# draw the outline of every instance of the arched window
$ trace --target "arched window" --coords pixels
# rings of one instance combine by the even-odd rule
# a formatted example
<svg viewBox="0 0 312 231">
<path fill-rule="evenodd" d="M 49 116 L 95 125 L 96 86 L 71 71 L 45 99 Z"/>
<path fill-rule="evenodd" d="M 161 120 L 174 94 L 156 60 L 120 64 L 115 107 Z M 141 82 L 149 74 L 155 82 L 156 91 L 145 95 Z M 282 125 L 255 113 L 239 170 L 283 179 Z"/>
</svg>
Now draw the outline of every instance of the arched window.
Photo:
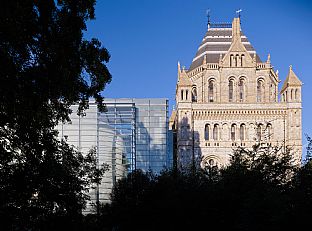
<svg viewBox="0 0 312 231">
<path fill-rule="evenodd" d="M 244 65 L 245 57 L 243 53 L 241 56 L 241 67 L 245 66 Z"/>
<path fill-rule="evenodd" d="M 230 56 L 230 67 L 232 67 L 233 66 L 234 56 L 232 53 Z"/>
<path fill-rule="evenodd" d="M 239 98 L 240 102 L 243 102 L 245 97 L 245 84 L 244 79 L 241 78 L 239 81 Z"/>
<path fill-rule="evenodd" d="M 243 140 L 241 141 L 245 140 L 245 126 L 246 128 L 245 124 L 241 124 L 240 127 L 240 140 Z"/>
<path fill-rule="evenodd" d="M 210 166 L 211 166 L 215 165 L 215 161 L 213 159 L 209 159 L 208 162 Z"/>
<path fill-rule="evenodd" d="M 185 91 L 181 90 L 181 100 L 185 99 L 184 98 L 184 92 Z"/>
<path fill-rule="evenodd" d="M 238 63 L 240 60 L 239 59 L 239 55 L 237 54 L 235 58 L 235 67 L 238 67 Z"/>
<path fill-rule="evenodd" d="M 259 79 L 257 82 L 257 102 L 263 102 L 264 98 L 264 83 L 262 79 Z"/>
<path fill-rule="evenodd" d="M 231 127 L 231 140 L 234 141 L 235 141 L 236 131 L 235 133 L 236 128 L 236 124 L 232 124 Z"/>
<path fill-rule="evenodd" d="M 219 128 L 218 124 L 215 124 L 213 128 L 213 138 L 214 140 L 218 140 L 218 136 Z"/>
<path fill-rule="evenodd" d="M 290 100 L 293 100 L 294 95 L 293 92 L 295 90 L 291 89 Z"/>
<path fill-rule="evenodd" d="M 196 86 L 193 86 L 192 89 L 192 102 L 197 102 L 197 91 Z"/>
<path fill-rule="evenodd" d="M 272 140 L 273 136 L 272 138 L 273 135 L 272 124 L 268 123 L 267 126 L 268 140 Z"/>
<path fill-rule="evenodd" d="M 186 90 L 186 95 L 185 99 L 188 100 L 188 90 Z"/>
<path fill-rule="evenodd" d="M 204 166 L 202 167 L 209 168 L 216 167 L 218 163 L 217 162 L 217 161 L 212 158 L 210 158 L 205 160 L 204 159 L 203 164 Z"/>
<path fill-rule="evenodd" d="M 230 80 L 229 81 L 229 102 L 233 102 L 234 90 L 234 80 L 232 79 Z"/>
<path fill-rule="evenodd" d="M 214 87 L 215 89 L 214 85 L 214 81 L 212 80 L 210 80 L 208 86 L 208 101 L 210 102 L 214 102 L 214 92 L 215 90 Z"/>
<path fill-rule="evenodd" d="M 205 126 L 205 130 L 204 133 L 205 131 L 204 137 L 205 135 L 205 140 L 209 140 L 209 134 L 210 126 L 211 125 L 207 124 Z"/>
<path fill-rule="evenodd" d="M 298 98 L 298 89 L 295 89 L 295 100 L 299 99 Z"/>
</svg>

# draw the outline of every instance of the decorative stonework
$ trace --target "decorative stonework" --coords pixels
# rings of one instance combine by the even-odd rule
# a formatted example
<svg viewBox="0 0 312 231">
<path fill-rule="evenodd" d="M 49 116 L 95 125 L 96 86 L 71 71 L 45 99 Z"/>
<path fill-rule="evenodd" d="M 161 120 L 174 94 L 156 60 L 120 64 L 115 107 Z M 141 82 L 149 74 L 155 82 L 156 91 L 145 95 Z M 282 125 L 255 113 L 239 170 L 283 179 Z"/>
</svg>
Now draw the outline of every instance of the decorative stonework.
<svg viewBox="0 0 312 231">
<path fill-rule="evenodd" d="M 241 33 L 239 18 L 234 18 L 231 28 L 209 28 L 189 70 L 181 69 L 178 63 L 178 81 L 176 91 L 176 108 L 171 116 L 170 125 L 176 129 L 177 161 L 178 167 L 184 168 L 195 162 L 203 168 L 207 166 L 220 166 L 228 164 L 229 155 L 233 153 L 233 149 L 240 146 L 249 148 L 257 142 L 266 145 L 284 145 L 291 147 L 295 160 L 300 163 L 302 154 L 301 119 L 301 82 L 290 67 L 289 72 L 281 91 L 281 101 L 279 101 L 278 87 L 279 81 L 278 72 L 273 70 L 270 54 L 265 62 L 262 62 L 245 36 Z M 226 41 L 218 45 L 221 39 Z"/>
</svg>

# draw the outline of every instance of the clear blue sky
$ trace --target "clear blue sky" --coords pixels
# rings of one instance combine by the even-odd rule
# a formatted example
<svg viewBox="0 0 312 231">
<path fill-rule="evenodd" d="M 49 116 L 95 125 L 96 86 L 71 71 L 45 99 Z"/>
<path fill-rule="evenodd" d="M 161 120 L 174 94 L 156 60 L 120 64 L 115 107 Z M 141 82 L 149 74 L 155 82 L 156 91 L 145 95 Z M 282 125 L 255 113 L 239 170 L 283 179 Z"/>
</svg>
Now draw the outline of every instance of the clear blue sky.
<svg viewBox="0 0 312 231">
<path fill-rule="evenodd" d="M 275 70 L 279 70 L 279 78 L 284 81 L 288 71 L 289 65 L 293 65 L 293 69 L 303 83 L 303 132 L 312 136 L 312 110 L 311 106 L 312 90 L 312 1 L 306 0 L 264 0 L 260 1 L 244 0 L 127 0 L 98 0 L 96 7 L 96 19 L 88 23 L 88 30 L 85 34 L 86 38 L 97 37 L 112 55 L 108 66 L 113 78 L 111 82 L 103 92 L 103 96 L 109 98 L 135 98 L 160 97 L 170 99 L 170 110 L 174 104 L 175 90 L 177 75 L 177 61 L 188 68 L 207 29 L 206 9 L 211 8 L 211 22 L 231 22 L 237 9 L 243 9 L 241 17 L 242 29 L 262 60 L 266 60 L 267 54 L 271 53 L 271 61 Z M 303 146 L 307 142 L 303 136 Z"/>
</svg>

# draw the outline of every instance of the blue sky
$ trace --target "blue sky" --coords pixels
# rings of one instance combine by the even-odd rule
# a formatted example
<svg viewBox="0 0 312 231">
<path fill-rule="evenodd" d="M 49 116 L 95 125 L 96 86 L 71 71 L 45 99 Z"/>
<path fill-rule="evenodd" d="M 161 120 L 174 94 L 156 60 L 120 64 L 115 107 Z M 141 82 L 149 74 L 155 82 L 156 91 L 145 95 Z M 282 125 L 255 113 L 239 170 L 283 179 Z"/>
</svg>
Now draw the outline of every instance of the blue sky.
<svg viewBox="0 0 312 231">
<path fill-rule="evenodd" d="M 211 9 L 211 22 L 231 22 L 236 15 L 235 10 L 242 8 L 242 29 L 262 60 L 266 60 L 268 53 L 271 53 L 271 61 L 275 70 L 279 70 L 279 78 L 284 81 L 288 72 L 289 65 L 293 66 L 294 71 L 303 83 L 303 132 L 312 136 L 312 119 L 309 118 L 312 113 L 311 103 L 312 93 L 312 1 L 294 0 L 263 1 L 240 0 L 135 0 L 98 0 L 96 7 L 96 19 L 88 23 L 88 30 L 85 34 L 86 38 L 97 37 L 112 55 L 108 66 L 113 78 L 111 82 L 103 92 L 103 96 L 109 98 L 141 98 L 154 97 L 168 98 L 170 103 L 170 112 L 174 104 L 175 90 L 177 75 L 177 61 L 188 68 L 207 29 L 206 9 Z M 305 137 L 302 144 L 306 144 Z"/>
</svg>

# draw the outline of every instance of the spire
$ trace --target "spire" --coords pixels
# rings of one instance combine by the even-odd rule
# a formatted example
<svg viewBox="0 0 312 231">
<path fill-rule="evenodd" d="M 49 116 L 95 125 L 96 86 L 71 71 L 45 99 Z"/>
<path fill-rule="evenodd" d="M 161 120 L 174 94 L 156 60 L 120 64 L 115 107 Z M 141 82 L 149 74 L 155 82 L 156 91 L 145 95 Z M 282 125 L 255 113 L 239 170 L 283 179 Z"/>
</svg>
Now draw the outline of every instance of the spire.
<svg viewBox="0 0 312 231">
<path fill-rule="evenodd" d="M 270 54 L 268 54 L 267 61 L 266 61 L 269 65 L 271 63 L 270 58 Z"/>
<path fill-rule="evenodd" d="M 185 69 L 185 66 L 182 66 L 182 71 L 181 69 L 180 62 L 178 62 L 178 85 L 183 86 L 187 86 L 192 85 L 191 81 L 188 76 Z"/>
<path fill-rule="evenodd" d="M 233 42 L 237 40 L 241 41 L 240 30 L 240 18 L 234 18 L 233 22 L 232 23 L 232 40 Z"/>
<path fill-rule="evenodd" d="M 203 64 L 204 57 L 206 54 L 206 63 L 220 63 L 220 53 L 223 57 L 223 65 L 227 66 L 227 61 L 224 60 L 225 55 L 226 55 L 231 47 L 231 52 L 240 52 L 240 54 L 244 54 L 241 52 L 245 52 L 245 61 L 246 65 L 251 66 L 253 65 L 252 61 L 252 57 L 255 51 L 254 47 L 249 43 L 248 39 L 241 30 L 240 19 L 238 18 L 234 20 L 240 22 L 235 27 L 237 32 L 236 35 L 241 35 L 236 37 L 236 41 L 232 37 L 232 31 L 233 22 L 229 23 L 214 23 L 209 20 L 209 27 L 197 51 L 187 72 L 189 72 L 195 69 Z M 259 56 L 257 56 L 257 61 L 261 62 Z"/>
<path fill-rule="evenodd" d="M 268 54 L 266 64 L 265 62 L 265 67 L 268 68 L 272 68 L 271 64 L 270 55 L 271 54 Z"/>
<path fill-rule="evenodd" d="M 238 17 L 240 20 L 241 16 L 242 9 L 238 9 L 240 10 L 236 10 L 237 15 L 238 13 Z"/>
<path fill-rule="evenodd" d="M 210 27 L 210 9 L 207 9 L 206 13 L 208 21 L 207 19 L 207 29 L 211 28 Z"/>
<path fill-rule="evenodd" d="M 256 51 L 253 55 L 252 60 L 253 64 L 256 65 L 256 55 L 257 57 L 256 53 Z"/>
<path fill-rule="evenodd" d="M 224 67 L 242 67 L 243 64 L 244 66 L 245 67 L 254 67 L 256 62 L 248 51 L 243 43 L 242 44 L 241 34 L 240 19 L 235 17 L 232 23 L 232 40 L 230 48 L 228 50 L 222 60 L 224 65 Z M 240 55 L 244 55 L 244 60 L 242 65 L 242 62 L 235 62 L 232 60 L 236 60 L 238 59 L 232 57 L 242 56 Z"/>
<path fill-rule="evenodd" d="M 219 64 L 221 67 L 223 56 L 222 58 L 222 54 L 220 53 L 219 60 Z"/>
<path fill-rule="evenodd" d="M 279 70 L 276 70 L 276 74 L 278 78 L 279 75 Z"/>
<path fill-rule="evenodd" d="M 293 71 L 292 69 L 292 65 L 289 66 L 289 71 L 286 79 L 282 87 L 281 92 L 281 93 L 288 87 L 301 87 L 302 85 L 302 83 Z"/>
</svg>

